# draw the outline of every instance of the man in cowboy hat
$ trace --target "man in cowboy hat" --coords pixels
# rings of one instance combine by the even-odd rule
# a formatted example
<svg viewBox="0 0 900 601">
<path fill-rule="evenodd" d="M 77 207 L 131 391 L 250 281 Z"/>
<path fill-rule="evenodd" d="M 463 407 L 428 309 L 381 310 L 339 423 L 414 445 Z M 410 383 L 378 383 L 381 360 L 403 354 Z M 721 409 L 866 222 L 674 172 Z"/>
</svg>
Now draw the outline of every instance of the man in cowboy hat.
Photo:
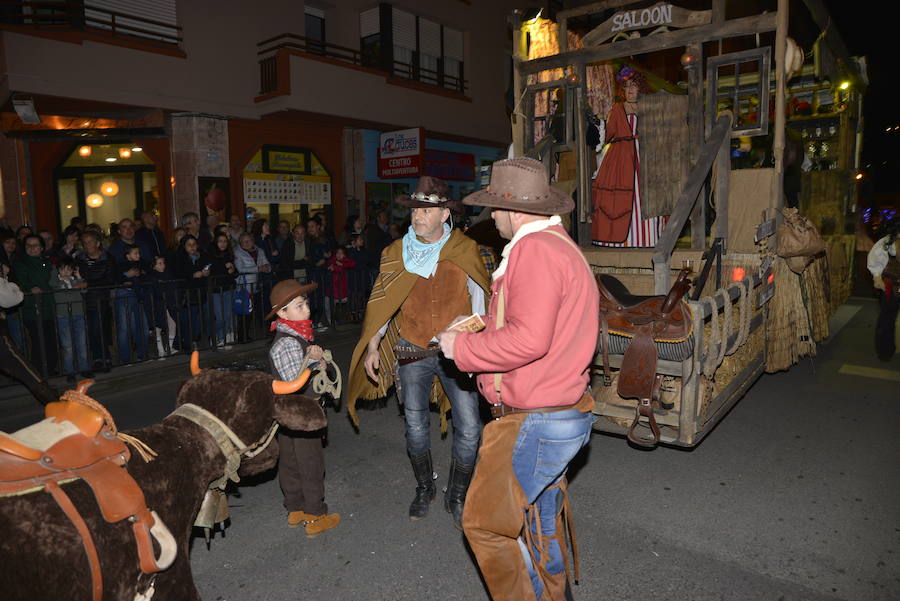
<svg viewBox="0 0 900 601">
<path fill-rule="evenodd" d="M 475 242 L 447 223 L 452 210 L 462 212 L 461 202 L 448 199 L 447 183 L 426 175 L 420 179 L 414 194 L 398 198 L 398 203 L 411 209 L 411 225 L 405 236 L 393 242 L 382 252 L 379 272 L 368 302 L 360 340 L 351 359 L 348 396 L 348 411 L 357 425 L 356 400 L 383 398 L 394 382 L 405 412 L 407 448 L 416 482 L 415 497 L 409 508 L 409 518 L 415 520 L 425 517 L 436 494 L 430 448 L 429 402 L 438 402 L 443 415 L 452 405 L 453 431 L 452 461 L 444 504 L 459 528 L 465 495 L 470 481 L 481 433 L 481 423 L 474 383 L 440 355 L 435 336 L 459 316 L 484 312 L 484 300 L 489 288 L 488 277 Z M 434 382 L 436 376 L 440 381 L 440 388 Z"/>
<path fill-rule="evenodd" d="M 573 200 L 550 186 L 542 163 L 525 157 L 494 162 L 489 187 L 465 197 L 464 204 L 489 206 L 500 234 L 510 240 L 502 252 L 503 260 L 493 275 L 492 294 L 485 329 L 479 333 L 444 332 L 439 335 L 441 350 L 464 372 L 478 372 L 478 388 L 491 405 L 493 421 L 484 428 L 483 441 L 463 517 L 463 528 L 493 600 L 572 599 L 567 578 L 563 513 L 568 511 L 566 473 L 570 460 L 588 442 L 591 430 L 593 399 L 587 385 L 598 332 L 598 290 L 586 260 L 561 225 L 559 214 L 573 210 Z"/>
<path fill-rule="evenodd" d="M 288 512 L 287 522 L 289 527 L 303 526 L 310 539 L 340 524 L 340 514 L 328 513 L 324 485 L 325 469 L 322 442 L 323 430 L 296 431 L 280 428 L 278 432 L 279 459 L 278 466 L 278 479 L 284 495 L 284 505 Z M 313 344 L 314 337 L 307 295 L 317 287 L 316 283 L 302 285 L 292 278 L 275 284 L 270 294 L 271 310 L 266 316 L 266 321 L 277 316 L 271 328 L 275 333 L 269 354 L 273 375 L 280 380 L 293 380 L 300 374 L 308 354 L 307 365 L 314 366 L 323 356 L 323 348 Z"/>
</svg>

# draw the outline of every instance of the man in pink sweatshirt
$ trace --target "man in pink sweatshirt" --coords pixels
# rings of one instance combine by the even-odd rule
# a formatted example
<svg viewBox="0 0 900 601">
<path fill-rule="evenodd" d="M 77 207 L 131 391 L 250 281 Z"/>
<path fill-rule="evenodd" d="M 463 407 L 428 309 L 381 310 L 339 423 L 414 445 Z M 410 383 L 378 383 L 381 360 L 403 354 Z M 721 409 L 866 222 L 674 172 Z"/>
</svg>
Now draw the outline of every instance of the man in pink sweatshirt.
<svg viewBox="0 0 900 601">
<path fill-rule="evenodd" d="M 565 475 L 569 462 L 590 439 L 593 401 L 589 388 L 589 368 L 594 356 L 598 331 L 598 291 L 590 269 L 581 252 L 562 227 L 559 214 L 572 211 L 573 201 L 550 186 L 544 165 L 534 159 L 516 158 L 493 163 L 490 186 L 463 199 L 466 204 L 488 206 L 501 235 L 510 240 L 503 252 L 503 260 L 493 275 L 491 303 L 483 332 L 445 332 L 440 335 L 441 350 L 464 372 L 477 372 L 478 389 L 491 405 L 493 421 L 485 427 L 477 464 L 463 514 L 463 528 L 494 601 L 537 599 L 572 599 L 566 572 L 566 543 L 563 515 L 569 510 Z"/>
</svg>

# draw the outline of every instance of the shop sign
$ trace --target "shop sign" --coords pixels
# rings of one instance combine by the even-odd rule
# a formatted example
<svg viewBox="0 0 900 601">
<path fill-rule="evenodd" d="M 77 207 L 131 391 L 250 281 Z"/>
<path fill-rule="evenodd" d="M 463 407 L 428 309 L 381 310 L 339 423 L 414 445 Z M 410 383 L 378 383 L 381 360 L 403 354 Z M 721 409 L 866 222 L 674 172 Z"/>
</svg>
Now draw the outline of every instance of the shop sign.
<svg viewBox="0 0 900 601">
<path fill-rule="evenodd" d="M 474 181 L 475 177 L 475 158 L 472 154 L 426 149 L 424 174 L 445 180 Z"/>
<path fill-rule="evenodd" d="M 707 24 L 711 22 L 711 10 L 693 11 L 678 7 L 666 2 L 661 2 L 643 9 L 621 11 L 614 14 L 611 18 L 583 36 L 582 40 L 584 47 L 602 44 L 618 33 L 654 27 L 668 26 L 682 28 Z"/>
<path fill-rule="evenodd" d="M 378 155 L 379 178 L 383 179 L 419 177 L 421 173 L 422 155 L 424 143 L 424 128 L 410 128 L 381 134 Z"/>
<path fill-rule="evenodd" d="M 290 172 L 307 173 L 308 169 L 306 159 L 306 154 L 301 152 L 293 152 L 278 150 L 270 150 L 266 152 L 267 163 L 269 170 L 280 172 Z"/>
</svg>

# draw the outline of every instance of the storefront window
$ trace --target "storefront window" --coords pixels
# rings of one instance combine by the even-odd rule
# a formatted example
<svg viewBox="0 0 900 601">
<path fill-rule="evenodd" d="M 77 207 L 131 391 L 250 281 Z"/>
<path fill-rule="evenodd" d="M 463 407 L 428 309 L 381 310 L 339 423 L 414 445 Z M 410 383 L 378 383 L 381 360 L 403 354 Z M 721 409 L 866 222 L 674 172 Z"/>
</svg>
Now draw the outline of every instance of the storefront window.
<svg viewBox="0 0 900 601">
<path fill-rule="evenodd" d="M 144 209 L 158 210 L 159 195 L 154 164 L 143 152 L 142 148 L 129 141 L 113 144 L 77 145 L 64 162 L 56 170 L 59 228 L 64 229 L 76 215 L 82 217 L 86 223 L 97 223 L 105 230 L 123 218 L 137 218 Z"/>
<path fill-rule="evenodd" d="M 91 173 L 84 176 L 84 194 L 86 206 L 85 217 L 87 223 L 97 223 L 105 230 L 109 229 L 110 225 L 124 218 L 136 218 L 137 201 L 133 174 L 127 173 Z"/>
</svg>

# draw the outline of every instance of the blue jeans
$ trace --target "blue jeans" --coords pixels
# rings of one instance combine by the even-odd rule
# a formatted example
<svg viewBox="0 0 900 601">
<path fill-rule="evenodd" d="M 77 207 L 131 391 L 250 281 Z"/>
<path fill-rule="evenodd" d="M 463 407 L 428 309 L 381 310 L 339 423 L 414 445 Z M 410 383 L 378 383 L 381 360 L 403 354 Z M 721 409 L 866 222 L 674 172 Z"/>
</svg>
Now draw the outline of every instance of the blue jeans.
<svg viewBox="0 0 900 601">
<path fill-rule="evenodd" d="M 452 456 L 459 462 L 468 465 L 473 465 L 477 454 L 482 427 L 473 380 L 458 370 L 452 362 L 440 354 L 398 367 L 398 376 L 400 387 L 400 398 L 403 403 L 406 422 L 407 452 L 412 456 L 421 455 L 430 449 L 430 417 L 429 400 L 434 375 L 439 378 L 452 406 L 453 434 Z M 401 338 L 398 345 L 416 347 Z"/>
<path fill-rule="evenodd" d="M 10 336 L 20 350 L 25 350 L 24 342 L 23 327 L 21 318 L 18 312 L 14 312 L 12 313 L 7 313 L 6 320 L 7 325 Z"/>
<path fill-rule="evenodd" d="M 539 516 L 541 533 L 537 532 L 536 521 L 525 526 L 531 528 L 533 544 L 531 550 L 535 559 L 539 564 L 543 560 L 541 547 L 537 542 L 538 533 L 548 543 L 545 569 L 550 575 L 561 574 L 565 571 L 565 559 L 556 537 L 557 518 L 562 508 L 561 489 L 555 486 L 565 475 L 568 465 L 582 447 L 589 442 L 593 418 L 592 412 L 584 413 L 574 410 L 531 414 L 523 421 L 512 455 L 513 471 L 529 505 L 534 504 Z M 544 585 L 531 559 L 525 541 L 520 537 L 518 541 L 537 599 L 542 597 Z"/>
<path fill-rule="evenodd" d="M 60 346 L 62 351 L 63 373 L 67 375 L 89 371 L 89 365 L 87 349 L 87 341 L 85 333 L 85 319 L 83 315 L 57 316 L 57 327 Z"/>
<path fill-rule="evenodd" d="M 216 342 L 225 342 L 226 336 L 232 332 L 232 326 L 233 290 L 224 290 L 220 292 L 215 292 L 211 294 L 211 301 L 213 305 L 215 324 L 215 328 Z"/>
<path fill-rule="evenodd" d="M 148 335 L 148 328 L 143 309 L 134 291 L 127 289 L 115 289 L 115 319 L 117 342 L 120 364 L 129 363 L 131 359 L 132 342 L 134 343 L 137 362 L 145 359 L 147 355 Z"/>
</svg>

